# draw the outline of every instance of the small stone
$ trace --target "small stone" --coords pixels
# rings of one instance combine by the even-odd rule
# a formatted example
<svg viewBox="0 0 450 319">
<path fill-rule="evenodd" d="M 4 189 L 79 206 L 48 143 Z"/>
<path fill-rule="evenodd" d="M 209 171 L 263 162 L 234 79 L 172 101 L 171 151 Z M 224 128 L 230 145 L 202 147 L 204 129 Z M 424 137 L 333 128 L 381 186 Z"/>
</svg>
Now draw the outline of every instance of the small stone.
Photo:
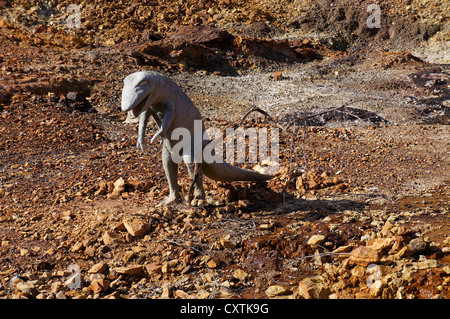
<svg viewBox="0 0 450 319">
<path fill-rule="evenodd" d="M 414 254 L 408 246 L 405 246 L 403 247 L 394 255 L 398 258 L 403 258 L 413 256 Z"/>
<path fill-rule="evenodd" d="M 70 251 L 75 252 L 79 252 L 83 250 L 84 246 L 82 242 L 78 242 L 76 243 L 71 247 Z"/>
<path fill-rule="evenodd" d="M 290 294 L 292 293 L 291 291 L 284 287 L 279 285 L 272 285 L 274 286 L 270 286 L 266 289 L 265 294 L 270 298 L 272 298 L 278 296 Z"/>
<path fill-rule="evenodd" d="M 303 178 L 303 177 L 299 176 L 301 177 L 297 177 L 296 182 L 296 189 L 299 191 L 303 191 L 305 188 L 305 182 Z"/>
<path fill-rule="evenodd" d="M 223 248 L 228 248 L 232 249 L 236 247 L 236 243 L 231 239 L 231 235 L 229 234 L 227 234 L 220 239 L 220 243 Z"/>
<path fill-rule="evenodd" d="M 51 292 L 55 293 L 56 294 L 61 288 L 63 284 L 61 281 L 57 281 L 51 284 Z"/>
<path fill-rule="evenodd" d="M 167 299 L 171 297 L 172 295 L 172 290 L 170 286 L 165 286 L 167 287 L 163 288 L 163 293 L 162 291 L 161 298 L 163 299 Z"/>
<path fill-rule="evenodd" d="M 450 266 L 445 266 L 441 269 L 448 275 L 450 275 Z"/>
<path fill-rule="evenodd" d="M 379 253 L 373 249 L 369 247 L 364 246 L 360 246 L 354 249 L 353 249 L 351 253 L 350 254 L 349 261 L 353 264 L 359 265 L 365 267 L 373 263 L 377 263 L 379 262 L 381 257 Z"/>
<path fill-rule="evenodd" d="M 306 278 L 300 281 L 298 288 L 298 294 L 301 298 L 306 299 L 325 299 L 329 297 L 330 292 L 325 283 L 323 278 L 319 276 L 319 277 Z"/>
<path fill-rule="evenodd" d="M 437 260 L 433 259 L 427 259 L 426 257 L 422 256 L 420 256 L 424 258 L 419 258 L 419 261 L 413 264 L 413 269 L 417 270 L 421 270 L 425 269 L 434 268 L 438 266 L 438 264 Z"/>
<path fill-rule="evenodd" d="M 172 271 L 174 267 L 178 264 L 179 260 L 178 259 L 174 259 L 164 263 L 161 267 L 161 272 L 164 273 L 168 273 Z"/>
<path fill-rule="evenodd" d="M 368 247 L 382 254 L 383 254 L 389 250 L 391 248 L 395 241 L 395 238 L 391 237 L 387 237 L 389 238 L 376 238 Z"/>
<path fill-rule="evenodd" d="M 213 269 L 219 267 L 220 263 L 220 261 L 214 258 L 211 258 L 207 263 L 207 267 Z"/>
<path fill-rule="evenodd" d="M 100 262 L 92 266 L 88 271 L 89 274 L 103 273 L 106 269 L 107 268 L 107 264 L 103 261 Z"/>
<path fill-rule="evenodd" d="M 56 299 L 67 299 L 67 298 L 64 292 L 62 291 L 60 291 L 55 294 Z"/>
<path fill-rule="evenodd" d="M 35 285 L 29 282 L 18 282 L 16 285 L 16 289 L 27 295 L 33 294 L 37 294 L 37 289 L 36 291 Z"/>
<path fill-rule="evenodd" d="M 411 251 L 416 254 L 420 254 L 426 251 L 428 247 L 428 243 L 423 240 L 424 239 L 419 237 L 414 239 L 409 242 L 408 246 Z"/>
<path fill-rule="evenodd" d="M 45 295 L 43 293 L 39 293 L 35 298 L 39 300 L 41 300 L 45 299 Z"/>
<path fill-rule="evenodd" d="M 137 265 L 135 266 L 119 267 L 115 268 L 115 270 L 117 273 L 131 276 L 142 276 L 143 274 L 143 268 L 141 265 Z"/>
<path fill-rule="evenodd" d="M 85 254 L 91 257 L 94 257 L 95 255 L 95 251 L 94 247 L 90 246 L 88 247 L 86 247 L 86 249 L 84 251 Z"/>
<path fill-rule="evenodd" d="M 28 249 L 20 249 L 20 255 L 23 256 L 28 256 L 30 254 Z"/>
<path fill-rule="evenodd" d="M 109 288 L 110 282 L 109 280 L 103 279 L 97 278 L 99 279 L 94 279 L 91 283 L 89 287 L 94 293 L 95 294 L 100 293 L 105 291 Z"/>
<path fill-rule="evenodd" d="M 283 75 L 281 71 L 275 71 L 272 76 L 273 80 L 278 81 L 282 80 L 283 79 Z"/>
<path fill-rule="evenodd" d="M 384 236 L 388 236 L 391 235 L 391 229 L 395 226 L 390 222 L 392 221 L 387 220 L 382 229 L 381 232 Z"/>
<path fill-rule="evenodd" d="M 102 239 L 105 245 L 111 245 L 118 241 L 119 241 L 119 236 L 115 233 L 111 231 L 105 231 L 105 232 L 102 237 Z"/>
<path fill-rule="evenodd" d="M 151 263 L 149 264 L 145 264 L 144 267 L 145 270 L 150 276 L 153 275 L 160 273 L 161 273 L 162 266 L 160 264 L 156 263 Z"/>
<path fill-rule="evenodd" d="M 176 297 L 182 299 L 189 299 L 192 297 L 189 294 L 182 290 L 176 290 L 174 294 L 175 296 Z"/>
<path fill-rule="evenodd" d="M 354 247 L 354 246 L 350 244 L 348 245 L 341 246 L 332 251 L 334 252 L 333 253 L 341 254 L 344 253 L 350 253 Z M 344 256 L 348 257 L 347 255 Z"/>
<path fill-rule="evenodd" d="M 248 274 L 244 271 L 240 269 L 238 269 L 233 273 L 233 277 L 243 282 L 248 276 Z"/>
<path fill-rule="evenodd" d="M 323 235 L 314 235 L 308 240 L 307 244 L 311 246 L 316 246 L 321 245 L 325 240 L 327 238 Z"/>
<path fill-rule="evenodd" d="M 139 178 L 131 178 L 127 180 L 126 184 L 127 188 L 128 188 L 133 191 L 145 192 L 149 191 L 152 186 L 153 186 L 152 182 L 138 179 Z"/>
<path fill-rule="evenodd" d="M 118 198 L 124 191 L 125 193 L 125 181 L 122 177 L 120 178 L 114 182 L 114 188 L 112 192 L 110 197 L 113 198 Z"/>
<path fill-rule="evenodd" d="M 126 231 L 126 229 L 124 225 L 123 221 L 120 221 L 116 223 L 113 227 L 114 230 L 121 231 Z"/>
<path fill-rule="evenodd" d="M 146 220 L 140 219 L 129 219 L 131 218 L 123 220 L 123 223 L 126 229 L 131 236 L 136 237 L 140 237 L 146 234 L 150 229 L 150 224 L 145 221 Z"/>
<path fill-rule="evenodd" d="M 365 268 L 361 266 L 355 266 L 350 272 L 352 277 L 356 277 L 360 278 L 364 277 L 366 272 L 366 268 Z"/>
<path fill-rule="evenodd" d="M 94 193 L 95 196 L 104 195 L 106 195 L 108 191 L 108 185 L 105 181 L 101 181 L 99 185 L 99 186 L 98 190 Z"/>
</svg>

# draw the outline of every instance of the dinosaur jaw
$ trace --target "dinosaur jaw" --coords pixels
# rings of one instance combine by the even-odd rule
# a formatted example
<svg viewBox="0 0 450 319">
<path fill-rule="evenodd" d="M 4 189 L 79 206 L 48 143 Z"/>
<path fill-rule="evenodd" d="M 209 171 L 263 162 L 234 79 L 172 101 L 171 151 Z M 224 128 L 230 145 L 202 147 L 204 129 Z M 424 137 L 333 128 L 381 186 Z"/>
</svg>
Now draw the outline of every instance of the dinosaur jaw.
<svg viewBox="0 0 450 319">
<path fill-rule="evenodd" d="M 145 97 L 144 97 L 140 103 L 139 103 L 133 108 L 129 111 L 129 114 L 131 118 L 135 118 L 139 116 L 147 102 L 148 98 L 148 96 L 147 96 Z"/>
</svg>

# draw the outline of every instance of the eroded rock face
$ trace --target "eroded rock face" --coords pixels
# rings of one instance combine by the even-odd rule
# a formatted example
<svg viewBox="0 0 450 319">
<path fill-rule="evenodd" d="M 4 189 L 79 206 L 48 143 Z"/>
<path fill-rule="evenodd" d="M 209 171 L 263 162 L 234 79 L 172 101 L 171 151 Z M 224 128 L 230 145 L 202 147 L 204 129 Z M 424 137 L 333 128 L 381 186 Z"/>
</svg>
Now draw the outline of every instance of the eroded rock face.
<svg viewBox="0 0 450 319">
<path fill-rule="evenodd" d="M 264 66 L 268 61 L 289 63 L 304 62 L 319 59 L 330 50 L 324 45 L 306 40 L 283 40 L 263 39 L 235 36 L 228 32 L 211 25 L 205 26 L 181 26 L 175 31 L 164 38 L 156 41 L 148 41 L 133 51 L 131 55 L 136 58 L 143 64 L 149 64 L 155 66 L 163 66 L 177 69 L 185 67 L 195 70 L 204 70 L 214 73 L 229 75 L 236 75 L 250 67 Z"/>
</svg>

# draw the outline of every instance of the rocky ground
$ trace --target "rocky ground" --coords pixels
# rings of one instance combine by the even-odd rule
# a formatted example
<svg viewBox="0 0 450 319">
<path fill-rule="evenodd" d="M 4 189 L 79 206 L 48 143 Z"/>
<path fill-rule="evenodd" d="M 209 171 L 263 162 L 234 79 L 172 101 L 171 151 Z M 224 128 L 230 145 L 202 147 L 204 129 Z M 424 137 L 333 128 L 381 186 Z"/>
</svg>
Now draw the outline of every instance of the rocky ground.
<svg viewBox="0 0 450 319">
<path fill-rule="evenodd" d="M 381 29 L 365 28 L 368 1 L 174 1 L 117 1 L 112 4 L 98 0 L 80 2 L 81 28 L 68 28 L 69 1 L 0 1 L 0 297 L 37 299 L 162 298 L 393 298 L 448 299 L 450 295 L 450 188 L 449 7 L 444 1 L 381 1 Z M 223 129 L 237 124 L 254 105 L 270 113 L 273 122 L 256 113 L 246 119 L 244 127 L 266 128 L 280 127 L 280 169 L 276 178 L 264 184 L 220 183 L 204 178 L 208 199 L 202 207 L 191 207 L 188 203 L 162 208 L 155 205 L 169 193 L 161 164 L 159 143 L 151 144 L 145 154 L 136 149 L 136 124 L 126 122 L 119 108 L 123 78 L 134 70 L 157 70 L 173 78 L 197 104 L 208 126 Z M 185 195 L 190 184 L 185 167 L 181 167 L 180 185 Z M 157 131 L 151 124 L 149 135 Z"/>
</svg>

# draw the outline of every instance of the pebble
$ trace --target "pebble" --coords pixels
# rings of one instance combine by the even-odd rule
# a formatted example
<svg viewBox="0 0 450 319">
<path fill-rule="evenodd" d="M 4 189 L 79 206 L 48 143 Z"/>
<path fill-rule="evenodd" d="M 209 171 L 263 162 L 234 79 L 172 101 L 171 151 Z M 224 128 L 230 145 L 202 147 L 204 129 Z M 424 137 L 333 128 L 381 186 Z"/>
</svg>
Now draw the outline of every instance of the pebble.
<svg viewBox="0 0 450 319">
<path fill-rule="evenodd" d="M 408 246 L 411 251 L 416 254 L 420 254 L 426 251 L 428 247 L 429 244 L 420 237 L 414 239 L 409 242 Z"/>
<path fill-rule="evenodd" d="M 248 277 L 248 273 L 247 273 L 244 271 L 240 269 L 238 269 L 234 271 L 233 276 L 234 278 L 238 279 L 243 282 L 244 282 L 247 277 Z"/>
<path fill-rule="evenodd" d="M 227 248 L 234 249 L 236 246 L 237 245 L 235 241 L 231 239 L 231 235 L 229 234 L 226 235 L 220 238 L 220 243 L 223 248 Z"/>
<path fill-rule="evenodd" d="M 102 261 L 92 266 L 88 271 L 89 274 L 103 273 L 106 270 L 107 266 L 106 262 Z"/>
<path fill-rule="evenodd" d="M 158 263 L 151 263 L 149 264 L 145 264 L 144 267 L 145 271 L 151 276 L 159 273 L 162 272 L 162 266 Z"/>
<path fill-rule="evenodd" d="M 304 279 L 299 283 L 297 292 L 300 298 L 307 299 L 326 299 L 330 293 L 329 289 L 325 287 L 327 287 L 323 278 L 319 276 L 320 277 L 313 277 Z"/>
<path fill-rule="evenodd" d="M 110 281 L 105 279 L 99 278 L 92 280 L 92 281 L 89 287 L 95 295 L 96 294 L 106 291 L 109 287 L 110 285 Z"/>
<path fill-rule="evenodd" d="M 366 267 L 370 264 L 375 264 L 379 262 L 381 258 L 381 257 L 380 253 L 369 247 L 363 246 L 358 246 L 357 248 L 353 249 L 351 253 L 350 254 L 349 261 L 353 264 L 359 265 L 365 267 Z"/>
<path fill-rule="evenodd" d="M 220 260 L 213 258 L 212 258 L 206 263 L 208 264 L 206 264 L 208 268 L 214 269 L 218 267 L 219 267 L 220 263 L 221 264 Z"/>
<path fill-rule="evenodd" d="M 134 266 L 118 267 L 113 269 L 117 272 L 117 273 L 126 275 L 135 276 L 142 276 L 143 274 L 143 267 L 140 265 L 136 265 Z"/>
<path fill-rule="evenodd" d="M 125 180 L 121 177 L 113 183 L 113 189 L 111 193 L 109 195 L 108 193 L 108 198 L 114 199 L 118 199 L 119 198 L 121 194 L 125 192 Z"/>
<path fill-rule="evenodd" d="M 276 81 L 281 81 L 283 79 L 283 75 L 281 71 L 275 71 L 272 76 L 272 79 Z"/>
<path fill-rule="evenodd" d="M 102 239 L 105 245 L 111 245 L 119 241 L 119 235 L 112 231 L 105 231 L 102 237 Z"/>
<path fill-rule="evenodd" d="M 130 235 L 134 237 L 139 237 L 143 236 L 149 231 L 151 227 L 149 223 L 145 220 L 143 219 L 129 218 L 128 218 L 123 220 L 123 224 L 125 228 Z"/>
<path fill-rule="evenodd" d="M 64 292 L 62 291 L 60 291 L 55 294 L 56 299 L 67 299 L 67 298 Z"/>
<path fill-rule="evenodd" d="M 325 240 L 326 239 L 325 235 L 314 235 L 308 240 L 307 245 L 314 246 L 318 246 L 322 244 Z"/>
<path fill-rule="evenodd" d="M 284 295 L 291 294 L 292 292 L 286 288 L 282 286 L 278 285 L 271 285 L 273 286 L 269 286 L 265 291 L 265 294 L 270 298 L 271 298 Z"/>
</svg>

